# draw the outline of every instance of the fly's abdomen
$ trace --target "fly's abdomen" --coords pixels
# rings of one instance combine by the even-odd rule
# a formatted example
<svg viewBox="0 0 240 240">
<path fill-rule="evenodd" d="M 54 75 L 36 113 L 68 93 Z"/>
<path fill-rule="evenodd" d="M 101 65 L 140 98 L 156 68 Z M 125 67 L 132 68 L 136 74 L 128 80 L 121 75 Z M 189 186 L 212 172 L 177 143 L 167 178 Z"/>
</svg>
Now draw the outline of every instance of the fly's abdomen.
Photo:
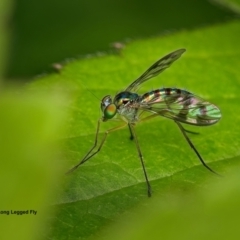
<svg viewBox="0 0 240 240">
<path fill-rule="evenodd" d="M 221 113 L 217 106 L 185 90 L 180 89 L 176 88 L 163 88 L 161 89 L 153 90 L 141 96 L 140 101 L 142 107 L 158 114 L 178 121 L 190 124 L 197 125 L 210 125 L 216 123 L 221 117 Z"/>
<path fill-rule="evenodd" d="M 160 88 L 162 89 L 157 89 L 144 94 L 144 95 L 141 96 L 141 103 L 148 103 L 150 104 L 162 102 L 166 102 L 170 104 L 173 100 L 174 101 L 178 100 L 176 99 L 181 97 L 190 95 L 191 93 L 188 92 L 184 90 L 182 90 L 178 88 Z"/>
</svg>

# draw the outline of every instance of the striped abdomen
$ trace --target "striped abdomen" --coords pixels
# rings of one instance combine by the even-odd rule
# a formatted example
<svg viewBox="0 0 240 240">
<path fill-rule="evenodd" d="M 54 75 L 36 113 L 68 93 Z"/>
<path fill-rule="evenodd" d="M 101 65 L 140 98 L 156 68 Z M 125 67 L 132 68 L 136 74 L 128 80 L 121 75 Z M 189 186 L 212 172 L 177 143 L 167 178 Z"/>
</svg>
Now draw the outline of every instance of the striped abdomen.
<svg viewBox="0 0 240 240">
<path fill-rule="evenodd" d="M 216 123 L 221 117 L 221 113 L 219 109 L 215 105 L 210 103 L 199 97 L 185 90 L 180 89 L 176 88 L 163 88 L 148 92 L 141 96 L 139 100 L 142 110 L 146 110 L 166 117 L 174 120 L 189 124 L 198 125 L 210 125 Z"/>
<path fill-rule="evenodd" d="M 141 96 L 141 103 L 156 103 L 164 101 L 166 101 L 170 103 L 169 100 L 172 99 L 176 99 L 182 96 L 187 96 L 192 95 L 191 93 L 184 90 L 182 90 L 178 88 L 160 88 L 162 89 L 157 89 L 144 94 L 144 95 Z"/>
</svg>

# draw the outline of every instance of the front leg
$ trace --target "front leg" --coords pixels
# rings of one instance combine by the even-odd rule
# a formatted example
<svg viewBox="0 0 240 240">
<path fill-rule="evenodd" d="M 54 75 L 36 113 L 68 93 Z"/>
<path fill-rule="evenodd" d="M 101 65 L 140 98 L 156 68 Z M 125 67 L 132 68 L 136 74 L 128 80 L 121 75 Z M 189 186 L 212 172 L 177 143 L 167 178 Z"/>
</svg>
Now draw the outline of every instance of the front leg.
<svg viewBox="0 0 240 240">
<path fill-rule="evenodd" d="M 97 146 L 98 141 L 99 137 L 99 134 L 100 124 L 102 120 L 103 119 L 99 119 L 98 121 L 97 128 L 95 136 L 95 140 L 93 146 L 91 148 L 80 162 L 72 168 L 65 173 L 68 174 L 72 172 L 78 168 L 81 165 L 98 153 L 101 149 L 109 133 L 117 130 L 122 128 L 126 126 L 126 124 L 115 127 L 106 131 L 102 140 L 97 150 L 94 151 L 94 150 Z"/>
</svg>

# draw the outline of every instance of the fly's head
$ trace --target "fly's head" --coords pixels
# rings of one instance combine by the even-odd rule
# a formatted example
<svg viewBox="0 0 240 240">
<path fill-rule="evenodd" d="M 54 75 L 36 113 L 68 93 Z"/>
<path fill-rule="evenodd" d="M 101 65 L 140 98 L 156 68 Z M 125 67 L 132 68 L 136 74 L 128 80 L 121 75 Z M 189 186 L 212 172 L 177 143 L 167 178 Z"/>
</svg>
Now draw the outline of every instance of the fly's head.
<svg viewBox="0 0 240 240">
<path fill-rule="evenodd" d="M 117 109 L 116 105 L 112 102 L 112 99 L 110 95 L 108 95 L 104 97 L 101 102 L 101 108 L 103 115 L 102 120 L 105 121 L 112 119 L 116 114 L 117 113 Z"/>
</svg>

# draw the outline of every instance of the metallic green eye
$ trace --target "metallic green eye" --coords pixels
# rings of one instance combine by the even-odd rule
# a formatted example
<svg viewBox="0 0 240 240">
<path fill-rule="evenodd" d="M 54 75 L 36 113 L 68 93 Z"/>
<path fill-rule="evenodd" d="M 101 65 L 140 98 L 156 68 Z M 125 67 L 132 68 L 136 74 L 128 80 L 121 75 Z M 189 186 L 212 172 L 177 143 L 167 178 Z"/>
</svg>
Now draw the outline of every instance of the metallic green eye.
<svg viewBox="0 0 240 240">
<path fill-rule="evenodd" d="M 113 102 L 112 104 L 112 100 L 111 96 L 108 95 L 104 97 L 101 102 L 101 107 L 103 114 L 103 121 L 106 121 L 114 117 L 117 112 L 117 108 L 115 104 Z"/>
<path fill-rule="evenodd" d="M 115 115 L 117 111 L 117 109 L 115 104 L 109 104 L 104 110 L 104 117 L 106 120 L 109 119 L 113 118 Z"/>
</svg>

